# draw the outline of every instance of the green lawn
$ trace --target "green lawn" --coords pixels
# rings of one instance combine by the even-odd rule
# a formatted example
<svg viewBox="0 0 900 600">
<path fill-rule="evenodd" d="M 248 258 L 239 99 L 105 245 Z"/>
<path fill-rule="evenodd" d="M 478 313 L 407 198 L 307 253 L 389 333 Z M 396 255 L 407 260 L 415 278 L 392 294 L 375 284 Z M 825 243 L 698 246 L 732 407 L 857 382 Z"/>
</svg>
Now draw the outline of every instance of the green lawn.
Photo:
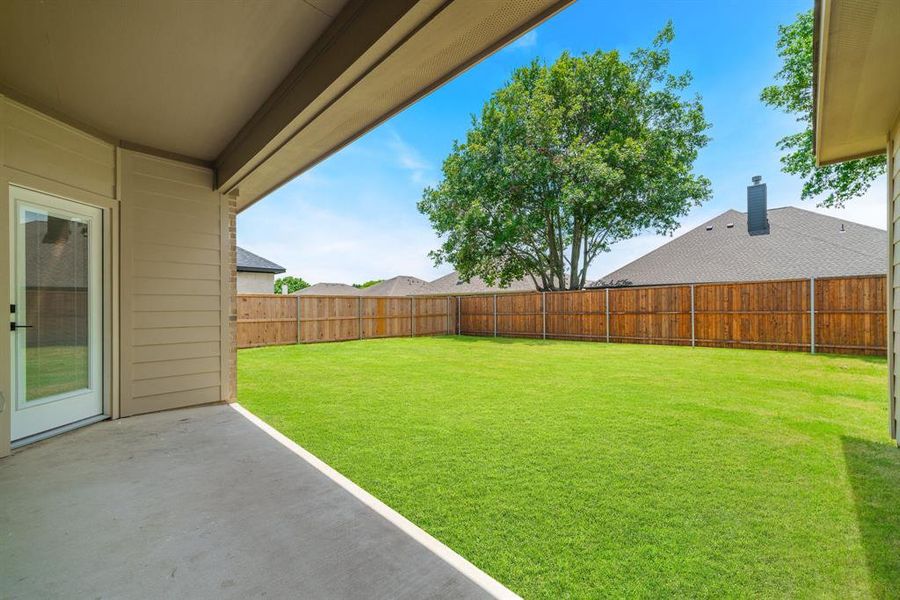
<svg viewBox="0 0 900 600">
<path fill-rule="evenodd" d="M 239 354 L 239 402 L 525 598 L 598 597 L 897 597 L 900 592 L 900 450 L 888 439 L 885 359 L 737 350 L 504 339 L 443 337 L 394 339 L 242 350 Z"/>
</svg>

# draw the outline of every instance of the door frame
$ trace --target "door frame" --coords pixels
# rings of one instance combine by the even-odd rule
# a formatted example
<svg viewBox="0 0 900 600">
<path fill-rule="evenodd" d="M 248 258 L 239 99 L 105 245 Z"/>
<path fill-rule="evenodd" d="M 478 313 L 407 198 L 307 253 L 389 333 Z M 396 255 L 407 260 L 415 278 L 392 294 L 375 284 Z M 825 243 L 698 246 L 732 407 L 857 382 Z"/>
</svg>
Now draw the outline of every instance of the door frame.
<svg viewBox="0 0 900 600">
<path fill-rule="evenodd" d="M 9 190 L 11 185 L 101 209 L 102 226 L 101 247 L 102 259 L 101 326 L 101 384 L 103 404 L 103 419 L 115 419 L 119 417 L 118 386 L 119 362 L 119 204 L 118 200 L 5 166 L 0 166 L 0 231 L 9 232 L 14 219 L 15 203 L 11 202 Z M 7 455 L 11 448 L 11 420 L 15 378 L 12 370 L 14 336 L 4 323 L 4 330 L 10 341 L 0 344 L 0 457 Z M 12 236 L 6 233 L 9 242 L 0 245 L 0 293 L 14 303 L 14 289 L 11 283 L 15 253 Z M 35 436 L 24 439 L 25 444 L 68 430 L 64 427 L 53 431 L 47 436 Z M 7 317 L 10 322 L 14 314 Z M 95 421 L 89 420 L 85 425 Z"/>
</svg>

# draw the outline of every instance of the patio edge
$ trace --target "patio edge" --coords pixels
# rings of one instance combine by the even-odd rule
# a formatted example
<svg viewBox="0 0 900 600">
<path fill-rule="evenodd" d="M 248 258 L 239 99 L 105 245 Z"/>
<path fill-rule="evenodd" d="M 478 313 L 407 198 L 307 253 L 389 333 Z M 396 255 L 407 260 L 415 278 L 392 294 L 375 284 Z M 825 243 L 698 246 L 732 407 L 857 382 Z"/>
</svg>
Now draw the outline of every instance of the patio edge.
<svg viewBox="0 0 900 600">
<path fill-rule="evenodd" d="M 519 596 L 457 553 L 369 493 L 307 450 L 281 433 L 236 402 L 228 405 L 261 430 L 337 484 L 365 505 L 405 533 L 492 596 L 504 600 L 523 600 Z"/>
</svg>

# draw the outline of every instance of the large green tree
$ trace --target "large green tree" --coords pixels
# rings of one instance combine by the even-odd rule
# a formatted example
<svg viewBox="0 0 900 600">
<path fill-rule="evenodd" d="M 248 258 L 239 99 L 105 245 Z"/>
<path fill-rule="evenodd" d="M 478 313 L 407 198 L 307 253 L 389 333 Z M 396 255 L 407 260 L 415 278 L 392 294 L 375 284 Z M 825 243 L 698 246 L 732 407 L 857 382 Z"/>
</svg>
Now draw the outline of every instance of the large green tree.
<svg viewBox="0 0 900 600">
<path fill-rule="evenodd" d="M 274 294 L 281 294 L 283 285 L 288 285 L 288 295 L 310 286 L 311 285 L 300 277 L 288 276 L 277 278 L 274 283 Z"/>
<path fill-rule="evenodd" d="M 798 14 L 794 23 L 779 27 L 778 53 L 782 61 L 782 67 L 775 77 L 778 83 L 764 88 L 760 97 L 764 103 L 795 115 L 803 130 L 780 139 L 777 146 L 785 153 L 781 159 L 783 172 L 803 178 L 802 199 L 820 198 L 820 205 L 842 207 L 845 202 L 866 192 L 876 178 L 885 172 L 886 157 L 881 155 L 824 166 L 816 166 L 813 150 L 813 38 L 814 20 L 812 10 Z"/>
<path fill-rule="evenodd" d="M 573 56 L 565 52 L 551 65 L 537 61 L 515 71 L 508 85 L 494 93 L 470 128 L 464 143 L 456 143 L 443 164 L 443 180 L 435 187 L 426 189 L 418 206 L 442 238 L 442 245 L 430 254 L 436 263 L 450 262 L 464 281 L 478 275 L 490 284 L 506 284 L 529 275 L 541 290 L 581 289 L 592 260 L 612 244 L 649 228 L 665 234 L 678 227 L 678 219 L 710 195 L 709 180 L 692 172 L 698 150 L 707 143 L 707 123 L 699 97 L 685 98 L 691 75 L 669 73 L 669 43 L 675 38 L 671 23 L 661 30 L 650 48 L 635 50 L 628 58 L 613 50 Z"/>
</svg>

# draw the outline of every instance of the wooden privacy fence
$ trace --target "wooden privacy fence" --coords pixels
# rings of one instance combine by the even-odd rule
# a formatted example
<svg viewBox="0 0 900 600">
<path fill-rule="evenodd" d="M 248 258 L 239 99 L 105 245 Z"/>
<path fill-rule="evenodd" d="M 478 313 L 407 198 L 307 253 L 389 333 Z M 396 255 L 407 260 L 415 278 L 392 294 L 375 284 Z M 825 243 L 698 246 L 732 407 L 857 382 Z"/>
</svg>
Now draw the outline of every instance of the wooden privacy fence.
<svg viewBox="0 0 900 600">
<path fill-rule="evenodd" d="M 457 296 L 373 297 L 238 295 L 238 348 L 272 345 L 390 337 L 451 334 L 700 346 L 882 355 L 886 354 L 886 277 L 872 276 L 734 283 L 611 288 L 568 292 L 536 292 Z"/>
<path fill-rule="evenodd" d="M 280 295 L 270 294 L 237 295 L 237 347 L 241 348 L 274 345 L 376 338 L 452 334 L 456 328 L 456 298 L 447 296 L 437 297 L 368 297 Z"/>
<path fill-rule="evenodd" d="M 886 351 L 886 278 L 882 276 L 871 276 L 735 283 L 612 288 L 566 292 L 539 292 L 459 297 L 458 334 L 700 346 L 884 355 Z"/>
</svg>

